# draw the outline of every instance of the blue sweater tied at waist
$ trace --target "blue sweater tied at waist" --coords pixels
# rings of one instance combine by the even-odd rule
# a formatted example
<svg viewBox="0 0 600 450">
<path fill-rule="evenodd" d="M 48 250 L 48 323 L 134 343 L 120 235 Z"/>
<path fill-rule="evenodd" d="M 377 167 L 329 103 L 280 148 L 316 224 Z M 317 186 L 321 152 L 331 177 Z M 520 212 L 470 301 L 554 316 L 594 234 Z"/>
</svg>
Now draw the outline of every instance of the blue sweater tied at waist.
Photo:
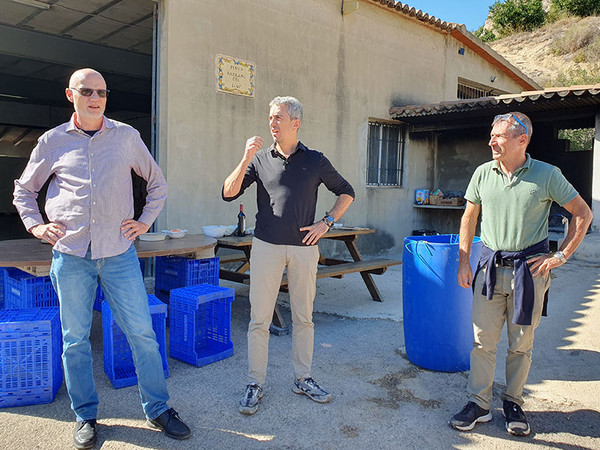
<svg viewBox="0 0 600 450">
<path fill-rule="evenodd" d="M 496 265 L 502 259 L 509 259 L 514 260 L 514 289 L 513 293 L 514 305 L 514 311 L 512 322 L 518 325 L 531 325 L 535 298 L 533 277 L 527 263 L 527 258 L 540 254 L 549 253 L 549 240 L 547 238 L 519 252 L 495 251 L 483 245 L 481 256 L 478 263 L 474 279 L 476 278 L 479 272 L 483 267 L 487 267 L 486 276 L 482 290 L 482 295 L 485 295 L 488 300 L 492 299 L 496 282 Z M 548 295 L 547 290 L 544 297 L 544 303 L 543 314 L 545 317 Z"/>
</svg>

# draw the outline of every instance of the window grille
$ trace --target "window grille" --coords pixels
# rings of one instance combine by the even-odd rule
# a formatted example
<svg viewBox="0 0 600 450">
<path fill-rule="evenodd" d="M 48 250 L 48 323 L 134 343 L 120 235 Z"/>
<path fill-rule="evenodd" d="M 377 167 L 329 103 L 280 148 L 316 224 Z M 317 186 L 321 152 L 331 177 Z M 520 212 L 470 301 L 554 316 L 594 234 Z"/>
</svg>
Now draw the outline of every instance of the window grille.
<svg viewBox="0 0 600 450">
<path fill-rule="evenodd" d="M 482 97 L 485 97 L 489 95 L 489 91 L 479 88 L 473 87 L 458 83 L 457 94 L 458 99 L 474 99 Z"/>
<path fill-rule="evenodd" d="M 484 97 L 501 95 L 507 92 L 479 83 L 462 78 L 459 77 L 457 85 L 457 99 L 474 99 Z"/>
<path fill-rule="evenodd" d="M 367 175 L 367 185 L 378 186 L 402 186 L 403 178 L 403 160 L 405 137 L 405 126 L 398 124 L 399 125 L 384 123 L 369 121 Z"/>
</svg>

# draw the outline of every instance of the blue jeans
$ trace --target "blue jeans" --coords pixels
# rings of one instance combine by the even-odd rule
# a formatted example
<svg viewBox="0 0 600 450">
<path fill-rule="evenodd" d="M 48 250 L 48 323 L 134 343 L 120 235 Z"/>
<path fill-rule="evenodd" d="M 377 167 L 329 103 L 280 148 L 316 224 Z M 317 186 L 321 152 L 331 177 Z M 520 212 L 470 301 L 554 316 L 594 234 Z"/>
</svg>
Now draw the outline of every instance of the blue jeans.
<svg viewBox="0 0 600 450">
<path fill-rule="evenodd" d="M 158 345 L 153 329 L 147 296 L 135 247 L 132 245 L 125 253 L 116 256 L 92 260 L 89 249 L 84 258 L 54 251 L 50 275 L 60 300 L 60 312 L 63 340 L 63 364 L 67 389 L 72 402 L 71 406 L 79 421 L 97 418 L 98 397 L 93 376 L 91 344 L 89 340 L 97 283 L 101 285 L 116 322 L 123 331 L 131 348 L 138 379 L 138 385 L 144 412 L 148 418 L 154 419 L 168 409 L 167 403 L 169 399 Z"/>
</svg>

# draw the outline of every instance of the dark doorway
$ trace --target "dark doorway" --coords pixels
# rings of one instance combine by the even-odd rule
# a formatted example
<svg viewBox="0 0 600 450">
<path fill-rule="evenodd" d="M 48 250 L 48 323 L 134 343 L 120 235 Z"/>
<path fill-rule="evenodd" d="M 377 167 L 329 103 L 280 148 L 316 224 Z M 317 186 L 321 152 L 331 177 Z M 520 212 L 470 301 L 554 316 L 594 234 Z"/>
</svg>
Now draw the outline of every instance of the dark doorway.
<svg viewBox="0 0 600 450">
<path fill-rule="evenodd" d="M 148 148 L 152 150 L 152 131 L 153 59 L 155 16 L 156 3 L 145 0 L 96 0 L 92 2 L 74 2 L 66 0 L 45 0 L 33 6 L 9 0 L 2 0 L 2 21 L 0 28 L 0 240 L 29 237 L 20 220 L 12 203 L 13 181 L 20 176 L 39 137 L 45 131 L 69 120 L 73 109 L 64 94 L 71 73 L 79 68 L 91 66 L 103 74 L 111 91 L 106 112 L 108 117 L 130 124 L 139 131 Z M 132 173 L 136 211 L 138 217 L 145 200 L 145 183 Z M 43 209 L 45 194 L 43 189 L 38 197 Z"/>
</svg>

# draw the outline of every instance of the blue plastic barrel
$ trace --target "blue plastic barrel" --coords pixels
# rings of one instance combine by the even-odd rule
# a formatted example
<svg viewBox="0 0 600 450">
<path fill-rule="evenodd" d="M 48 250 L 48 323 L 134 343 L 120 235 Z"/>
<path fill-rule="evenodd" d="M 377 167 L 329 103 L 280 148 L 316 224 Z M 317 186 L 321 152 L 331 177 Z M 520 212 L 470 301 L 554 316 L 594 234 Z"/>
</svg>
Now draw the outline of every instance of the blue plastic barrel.
<svg viewBox="0 0 600 450">
<path fill-rule="evenodd" d="M 457 276 L 459 253 L 459 235 L 437 235 L 435 236 L 413 236 L 404 238 L 403 265 L 403 316 L 406 353 L 409 360 L 420 367 L 436 371 L 453 372 L 468 370 L 470 366 L 470 354 L 473 343 L 473 331 L 471 318 L 473 290 L 460 287 L 457 282 Z M 482 244 L 479 237 L 474 237 L 470 262 L 474 273 L 481 251 Z"/>
</svg>

